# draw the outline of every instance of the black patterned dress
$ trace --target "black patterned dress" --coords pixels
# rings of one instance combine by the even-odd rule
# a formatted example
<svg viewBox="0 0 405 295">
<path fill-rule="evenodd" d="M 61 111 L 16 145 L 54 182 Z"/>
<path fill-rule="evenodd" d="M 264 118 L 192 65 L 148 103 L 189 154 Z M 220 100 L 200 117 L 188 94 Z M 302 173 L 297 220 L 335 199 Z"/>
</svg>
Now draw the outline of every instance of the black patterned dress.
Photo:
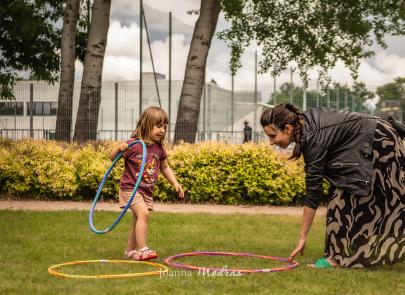
<svg viewBox="0 0 405 295">
<path fill-rule="evenodd" d="M 335 187 L 331 188 L 328 202 L 325 250 L 325 257 L 330 257 L 341 266 L 350 267 L 361 267 L 386 264 L 392 264 L 405 258 L 405 146 L 391 125 L 385 121 L 379 120 L 377 124 L 372 145 L 373 151 L 373 158 L 372 189 L 369 195 L 363 197 L 355 196 Z"/>
</svg>

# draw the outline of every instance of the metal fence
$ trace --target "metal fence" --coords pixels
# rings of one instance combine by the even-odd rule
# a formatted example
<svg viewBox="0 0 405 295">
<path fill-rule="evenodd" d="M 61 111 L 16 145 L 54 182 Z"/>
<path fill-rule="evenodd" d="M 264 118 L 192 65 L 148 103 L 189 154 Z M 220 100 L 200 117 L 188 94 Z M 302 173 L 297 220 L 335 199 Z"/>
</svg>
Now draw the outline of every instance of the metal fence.
<svg viewBox="0 0 405 295">
<path fill-rule="evenodd" d="M 198 125 L 196 137 L 196 141 L 214 140 L 235 143 L 243 143 L 243 135 L 244 121 L 248 121 L 253 130 L 253 139 L 256 143 L 265 139 L 258 122 L 261 113 L 265 107 L 285 102 L 289 102 L 303 109 L 320 106 L 366 113 L 372 113 L 379 116 L 385 117 L 389 114 L 393 114 L 402 121 L 404 114 L 404 98 L 402 93 L 390 93 L 389 97 L 394 98 L 378 102 L 376 98 L 367 100 L 367 96 L 375 92 L 376 88 L 368 88 L 369 94 L 359 93 L 346 88 L 335 88 L 320 90 L 317 83 L 310 84 L 307 88 L 297 87 L 287 83 L 280 85 L 269 84 L 263 85 L 236 85 L 235 91 L 231 85 L 217 85 L 213 83 L 205 84 L 201 101 L 199 118 L 195 118 Z M 96 114 L 88 122 L 96 124 L 96 140 L 119 140 L 128 138 L 134 129 L 140 114 L 140 110 L 152 105 L 159 106 L 159 97 L 162 108 L 168 112 L 170 121 L 168 130 L 169 138 L 173 139 L 182 83 L 182 81 L 172 81 L 170 98 L 169 94 L 169 85 L 167 80 L 158 80 L 159 95 L 154 81 L 144 81 L 141 101 L 138 81 L 104 81 L 100 96 L 99 108 L 91 110 L 91 105 L 95 105 L 94 101 L 84 108 L 85 112 Z M 59 85 L 49 85 L 44 82 L 20 81 L 14 86 L 15 101 L 0 101 L 0 136 L 16 139 L 27 137 L 46 139 L 54 139 L 58 109 L 58 101 Z M 73 92 L 73 102 L 70 108 L 66 108 L 71 114 L 71 118 L 68 122 L 69 138 L 73 138 L 78 116 L 80 89 L 80 84 L 77 80 Z"/>
</svg>

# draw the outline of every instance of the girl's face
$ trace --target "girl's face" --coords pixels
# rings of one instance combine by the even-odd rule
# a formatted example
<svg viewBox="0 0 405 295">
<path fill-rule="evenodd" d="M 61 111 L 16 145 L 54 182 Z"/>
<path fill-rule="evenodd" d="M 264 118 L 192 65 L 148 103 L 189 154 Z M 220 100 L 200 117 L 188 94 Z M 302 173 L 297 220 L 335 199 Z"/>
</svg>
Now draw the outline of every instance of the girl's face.
<svg viewBox="0 0 405 295">
<path fill-rule="evenodd" d="M 164 136 L 166 131 L 167 125 L 168 124 L 157 124 L 159 125 L 154 125 L 151 134 L 151 139 L 155 142 L 157 142 L 161 140 Z"/>
<path fill-rule="evenodd" d="M 275 126 L 271 124 L 264 127 L 263 129 L 266 135 L 269 137 L 270 145 L 274 144 L 284 149 L 286 149 L 293 140 L 293 126 L 289 125 L 285 126 L 284 130 L 280 130 L 276 128 L 275 127 Z"/>
</svg>

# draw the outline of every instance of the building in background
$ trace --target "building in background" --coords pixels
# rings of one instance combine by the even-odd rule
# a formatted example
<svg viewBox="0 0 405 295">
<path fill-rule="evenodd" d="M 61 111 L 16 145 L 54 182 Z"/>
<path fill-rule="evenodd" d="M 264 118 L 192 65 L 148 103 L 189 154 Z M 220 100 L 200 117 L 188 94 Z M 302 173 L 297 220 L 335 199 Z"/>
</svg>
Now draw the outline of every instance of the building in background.
<svg viewBox="0 0 405 295">
<path fill-rule="evenodd" d="M 154 73 L 152 72 L 143 72 L 142 75 L 142 79 L 147 80 L 154 80 Z M 167 77 L 163 74 L 156 72 L 156 79 L 159 80 L 165 80 L 166 78 Z"/>
<path fill-rule="evenodd" d="M 35 138 L 53 139 L 55 132 L 59 85 L 50 85 L 45 82 L 37 81 L 18 81 L 14 87 L 15 101 L 0 101 L 0 136 L 16 139 L 33 136 Z M 198 123 L 197 141 L 210 140 L 225 141 L 239 143 L 243 142 L 243 121 L 255 122 L 254 116 L 261 113 L 262 106 L 255 106 L 255 93 L 251 91 L 245 91 L 232 92 L 211 83 L 205 85 L 204 92 L 201 99 L 200 113 Z M 134 129 L 140 113 L 139 108 L 139 81 L 104 81 L 101 92 L 101 102 L 99 112 L 97 138 L 102 140 L 127 139 Z M 142 109 L 152 105 L 159 106 L 159 102 L 153 73 L 144 73 Z M 172 94 L 170 121 L 171 139 L 174 135 L 176 118 L 183 81 L 172 81 Z M 162 106 L 165 110 L 169 110 L 168 90 L 169 86 L 167 81 L 162 74 L 158 74 L 157 82 Z M 73 96 L 72 127 L 71 137 L 73 137 L 74 126 L 79 102 L 80 88 L 80 81 L 76 81 Z M 31 117 L 30 108 L 30 98 L 33 102 L 33 111 Z"/>
</svg>

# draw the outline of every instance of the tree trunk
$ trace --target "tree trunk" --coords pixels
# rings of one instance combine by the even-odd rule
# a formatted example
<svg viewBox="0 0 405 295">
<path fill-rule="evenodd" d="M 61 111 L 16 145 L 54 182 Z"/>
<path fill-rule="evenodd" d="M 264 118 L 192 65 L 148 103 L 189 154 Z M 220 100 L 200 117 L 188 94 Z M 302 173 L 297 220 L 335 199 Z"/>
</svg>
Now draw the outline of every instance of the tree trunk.
<svg viewBox="0 0 405 295">
<path fill-rule="evenodd" d="M 200 14 L 195 26 L 188 56 L 183 84 L 177 116 L 175 131 L 174 142 L 181 140 L 194 144 L 197 130 L 200 108 L 200 104 L 204 81 L 206 62 L 212 38 L 216 28 L 218 17 L 221 9 L 220 0 L 201 0 Z"/>
<path fill-rule="evenodd" d="M 60 83 L 58 99 L 58 108 L 57 115 L 55 140 L 70 141 L 70 135 L 72 119 L 72 105 L 74 84 L 75 62 L 76 28 L 79 17 L 80 0 L 67 0 L 63 19 L 64 19 L 62 32 L 61 45 L 61 68 Z"/>
<path fill-rule="evenodd" d="M 101 99 L 102 74 L 105 51 L 107 43 L 107 37 L 109 25 L 109 20 L 111 0 L 94 0 L 92 11 L 92 15 L 87 46 L 87 50 L 85 58 L 79 105 L 75 127 L 74 140 L 81 142 L 88 140 L 96 140 L 97 136 L 97 128 L 99 110 Z"/>
</svg>

